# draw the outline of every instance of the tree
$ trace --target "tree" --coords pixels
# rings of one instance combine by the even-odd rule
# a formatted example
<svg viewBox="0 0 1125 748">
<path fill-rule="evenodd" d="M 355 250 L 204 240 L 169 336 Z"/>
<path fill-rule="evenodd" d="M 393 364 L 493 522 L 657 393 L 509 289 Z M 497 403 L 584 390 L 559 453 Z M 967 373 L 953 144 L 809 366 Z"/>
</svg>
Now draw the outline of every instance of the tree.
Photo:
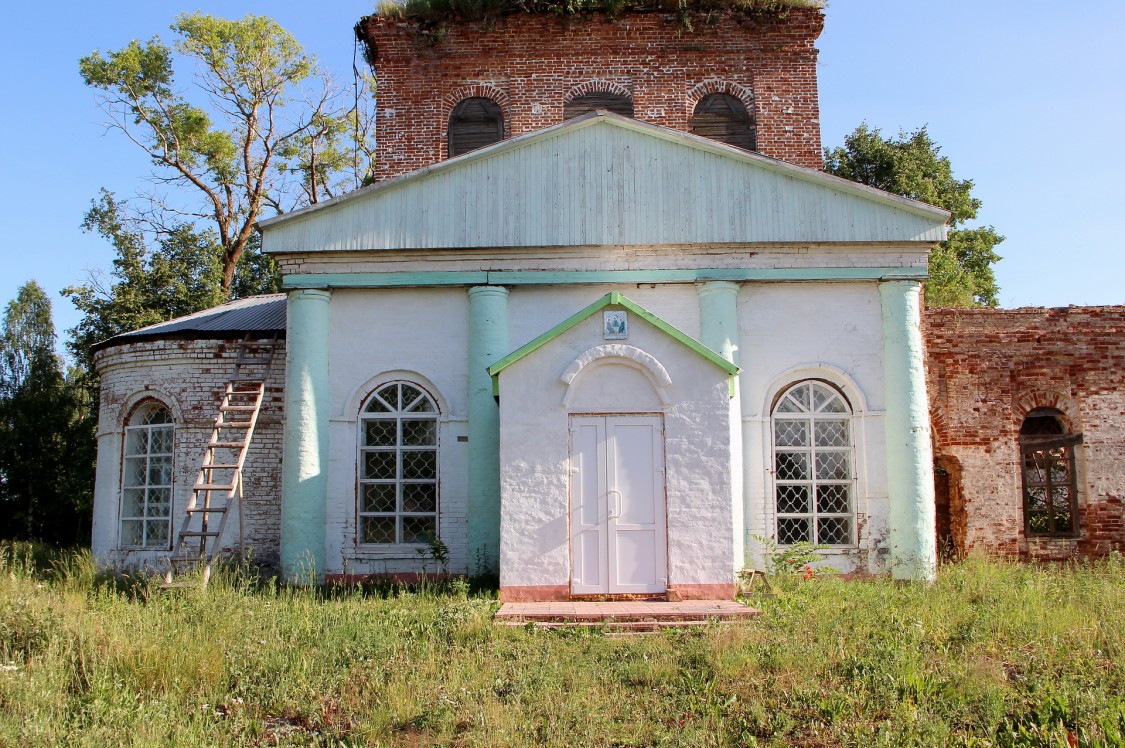
<svg viewBox="0 0 1125 748">
<path fill-rule="evenodd" d="M 50 302 L 41 287 L 32 280 L 21 287 L 16 299 L 6 306 L 0 338 L 0 535 L 68 544 L 83 541 L 88 537 L 93 480 L 94 452 L 91 408 L 84 407 L 80 392 L 66 380 L 54 350 L 55 338 Z"/>
<path fill-rule="evenodd" d="M 991 226 L 968 229 L 963 224 L 976 218 L 982 201 L 972 196 L 973 181 L 954 179 L 951 164 L 924 127 L 912 133 L 900 132 L 897 139 L 883 137 L 880 130 L 869 128 L 865 122 L 846 138 L 843 146 L 825 150 L 825 172 L 950 210 L 952 214 L 948 239 L 932 250 L 930 257 L 930 279 L 926 287 L 926 303 L 931 306 L 997 306 L 998 288 L 992 267 L 1000 258 L 993 249 L 1005 239 Z"/>
<path fill-rule="evenodd" d="M 199 13 L 180 15 L 171 28 L 178 38 L 171 48 L 155 37 L 144 44 L 135 40 L 122 49 L 105 53 L 97 51 L 79 61 L 83 82 L 100 92 L 99 105 L 109 117 L 108 127 L 121 131 L 152 159 L 154 184 L 178 189 L 175 198 L 149 191 L 133 201 L 115 202 L 120 222 L 151 244 L 150 233 L 163 238 L 190 228 L 220 247 L 221 290 L 226 299 L 233 293 L 240 260 L 255 242 L 254 226 L 266 206 L 281 212 L 333 195 L 340 187 L 341 173 L 358 162 L 348 158 L 342 142 L 348 131 L 363 135 L 355 151 L 370 155 L 368 99 L 348 110 L 338 89 L 290 34 L 269 18 L 253 16 L 233 21 Z M 173 70 L 173 51 L 195 64 L 194 92 L 208 102 L 206 107 L 191 103 L 177 86 Z"/>
</svg>

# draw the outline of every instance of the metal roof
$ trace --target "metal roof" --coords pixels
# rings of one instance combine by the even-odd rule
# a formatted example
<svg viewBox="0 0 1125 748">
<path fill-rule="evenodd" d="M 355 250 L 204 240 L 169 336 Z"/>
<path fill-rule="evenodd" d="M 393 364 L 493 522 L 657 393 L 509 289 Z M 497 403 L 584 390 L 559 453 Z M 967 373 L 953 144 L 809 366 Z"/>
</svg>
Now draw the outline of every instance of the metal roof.
<svg viewBox="0 0 1125 748">
<path fill-rule="evenodd" d="M 286 294 L 270 294 L 243 298 L 181 317 L 117 335 L 94 346 L 94 351 L 120 344 L 162 338 L 224 338 L 233 333 L 260 332 L 284 332 L 286 328 Z"/>
</svg>

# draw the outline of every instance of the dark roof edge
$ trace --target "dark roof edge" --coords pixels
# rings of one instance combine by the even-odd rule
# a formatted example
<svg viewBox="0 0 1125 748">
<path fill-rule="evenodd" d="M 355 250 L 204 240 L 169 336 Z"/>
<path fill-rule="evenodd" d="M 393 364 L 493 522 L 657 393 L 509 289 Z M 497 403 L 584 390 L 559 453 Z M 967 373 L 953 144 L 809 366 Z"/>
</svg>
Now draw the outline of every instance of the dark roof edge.
<svg viewBox="0 0 1125 748">
<path fill-rule="evenodd" d="M 286 329 L 282 327 L 273 329 L 183 330 L 178 330 L 166 332 L 138 333 L 123 333 L 92 345 L 91 352 L 97 353 L 108 348 L 131 343 L 146 342 L 151 342 L 155 340 L 236 340 L 248 335 L 255 335 L 254 339 L 259 339 L 271 337 L 282 339 L 286 338 Z"/>
</svg>

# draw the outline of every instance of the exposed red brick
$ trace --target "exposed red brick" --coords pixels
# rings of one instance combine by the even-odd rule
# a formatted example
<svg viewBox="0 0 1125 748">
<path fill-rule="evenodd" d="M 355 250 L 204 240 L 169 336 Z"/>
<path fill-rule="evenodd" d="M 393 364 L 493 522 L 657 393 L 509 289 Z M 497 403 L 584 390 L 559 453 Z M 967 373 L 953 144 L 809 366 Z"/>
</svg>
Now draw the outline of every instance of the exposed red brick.
<svg viewBox="0 0 1125 748">
<path fill-rule="evenodd" d="M 564 17 L 548 14 L 515 14 L 500 19 L 490 26 L 477 22 L 452 22 L 442 28 L 440 41 L 416 24 L 372 16 L 359 23 L 372 54 L 378 82 L 376 177 L 382 179 L 430 165 L 447 157 L 446 130 L 450 111 L 460 99 L 484 94 L 496 100 L 505 116 L 506 138 L 562 122 L 564 102 L 598 82 L 631 92 L 637 119 L 684 131 L 699 99 L 711 92 L 733 93 L 751 104 L 757 120 L 759 152 L 813 169 L 822 167 L 815 42 L 823 27 L 823 13 L 813 9 L 796 9 L 783 14 L 760 13 L 747 17 L 719 14 L 709 23 L 697 18 L 693 31 L 685 31 L 675 14 L 630 12 L 612 21 L 601 13 Z"/>
<path fill-rule="evenodd" d="M 927 310 L 924 320 L 928 359 L 927 371 L 936 460 L 951 476 L 950 531 L 959 551 L 982 550 L 1039 559 L 1102 555 L 1112 549 L 1125 547 L 1125 437 L 1121 436 L 1125 413 L 1125 306 L 1106 307 L 1028 308 L 1009 310 Z M 1038 406 L 1056 408 L 1068 417 L 1072 431 L 1083 433 L 1083 444 L 1076 449 L 1080 536 L 1076 539 L 1027 538 L 1024 534 L 1018 432 L 1025 414 Z"/>
</svg>

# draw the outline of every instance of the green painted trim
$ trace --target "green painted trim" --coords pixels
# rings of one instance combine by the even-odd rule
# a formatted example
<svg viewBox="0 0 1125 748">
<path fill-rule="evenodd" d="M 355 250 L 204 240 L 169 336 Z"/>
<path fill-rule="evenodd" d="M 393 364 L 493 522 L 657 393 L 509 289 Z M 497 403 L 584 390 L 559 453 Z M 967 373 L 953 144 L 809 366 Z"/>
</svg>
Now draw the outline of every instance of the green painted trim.
<svg viewBox="0 0 1125 748">
<path fill-rule="evenodd" d="M 323 578 L 326 556 L 325 529 L 328 488 L 327 467 L 329 461 L 328 438 L 330 399 L 329 377 L 330 291 L 312 289 L 292 291 L 287 300 L 288 327 L 282 474 L 280 560 L 285 580 L 298 583 L 314 583 Z"/>
<path fill-rule="evenodd" d="M 733 379 L 740 371 L 739 367 L 724 358 L 719 354 L 700 343 L 653 313 L 630 300 L 614 290 L 552 328 L 499 360 L 487 370 L 493 380 L 493 394 L 499 396 L 499 383 L 498 376 L 503 370 L 557 338 L 599 311 L 611 306 L 620 307 L 629 311 L 679 342 L 723 370 L 731 379 L 731 392 L 734 388 Z"/>
<path fill-rule="evenodd" d="M 653 270 L 566 271 L 494 271 L 379 273 L 333 273 L 284 276 L 282 284 L 284 289 L 323 288 L 383 288 L 425 286 L 465 286 L 492 285 L 497 286 L 644 283 L 688 283 L 714 281 L 775 281 L 924 280 L 929 277 L 926 267 L 856 267 L 852 268 L 784 268 Z"/>
<path fill-rule="evenodd" d="M 915 281 L 894 281 L 880 284 L 884 355 L 885 403 L 885 427 L 889 501 L 887 542 L 889 546 L 891 574 L 894 579 L 932 581 L 936 578 L 937 556 L 936 552 L 934 483 L 929 411 L 924 367 L 925 352 L 920 330 L 920 287 Z"/>
</svg>

